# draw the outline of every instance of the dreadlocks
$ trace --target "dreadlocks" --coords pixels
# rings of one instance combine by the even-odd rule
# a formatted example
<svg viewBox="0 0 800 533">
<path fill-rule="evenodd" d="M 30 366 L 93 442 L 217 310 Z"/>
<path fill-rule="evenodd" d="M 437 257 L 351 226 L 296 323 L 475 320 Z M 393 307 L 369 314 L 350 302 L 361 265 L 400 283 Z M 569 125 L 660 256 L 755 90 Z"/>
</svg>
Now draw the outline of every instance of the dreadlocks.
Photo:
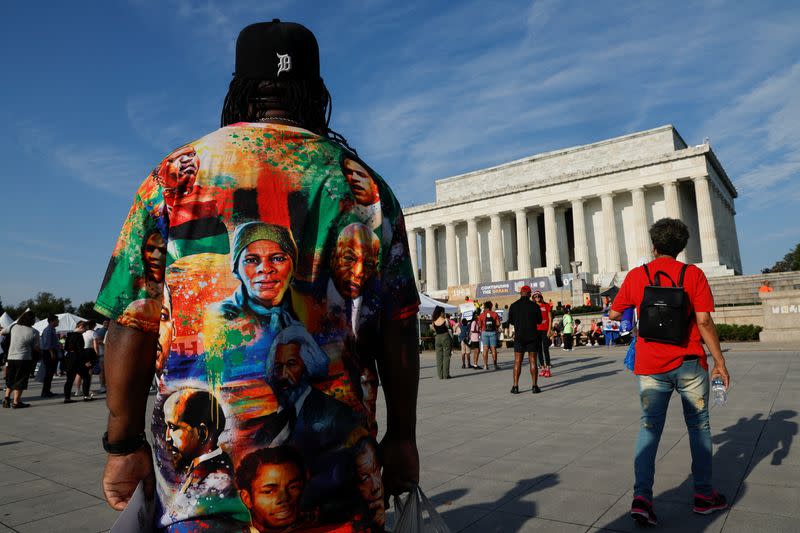
<svg viewBox="0 0 800 533">
<path fill-rule="evenodd" d="M 234 123 L 257 120 L 271 110 L 279 108 L 289 113 L 292 118 L 300 122 L 310 130 L 322 136 L 336 141 L 355 153 L 342 135 L 329 128 L 332 109 L 331 97 L 323 81 L 292 80 L 279 82 L 245 79 L 234 75 L 225 99 L 221 116 L 221 127 Z"/>
</svg>

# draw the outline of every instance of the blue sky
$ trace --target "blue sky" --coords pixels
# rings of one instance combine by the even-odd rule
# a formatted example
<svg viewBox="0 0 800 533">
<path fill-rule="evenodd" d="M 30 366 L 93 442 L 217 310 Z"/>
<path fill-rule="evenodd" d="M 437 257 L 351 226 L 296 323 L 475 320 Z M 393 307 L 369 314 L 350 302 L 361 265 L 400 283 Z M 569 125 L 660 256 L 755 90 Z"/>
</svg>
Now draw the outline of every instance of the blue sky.
<svg viewBox="0 0 800 533">
<path fill-rule="evenodd" d="M 0 24 L 0 55 L 4 71 L 0 102 L 2 178 L 0 201 L 0 299 L 13 304 L 42 290 L 71 298 L 75 304 L 94 299 L 120 227 L 138 183 L 173 148 L 216 128 L 232 68 L 236 34 L 246 24 L 278 17 L 307 24 L 320 41 L 323 74 L 334 100 L 333 124 L 392 185 L 403 204 L 433 201 L 433 180 L 553 149 L 583 144 L 672 123 L 691 146 L 707 137 L 739 190 L 737 223 L 745 273 L 754 273 L 783 256 L 800 238 L 796 207 L 800 204 L 800 32 L 800 9 L 796 2 L 559 2 L 392 2 L 190 1 L 44 2 L 35 1 L 7 3 Z"/>
</svg>

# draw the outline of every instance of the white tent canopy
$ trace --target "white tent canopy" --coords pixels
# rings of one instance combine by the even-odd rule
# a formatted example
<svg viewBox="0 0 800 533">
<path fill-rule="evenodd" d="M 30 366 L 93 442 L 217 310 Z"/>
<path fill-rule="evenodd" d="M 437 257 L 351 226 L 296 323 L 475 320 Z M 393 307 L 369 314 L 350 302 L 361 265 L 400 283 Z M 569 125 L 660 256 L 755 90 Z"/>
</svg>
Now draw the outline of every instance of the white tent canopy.
<svg viewBox="0 0 800 533">
<path fill-rule="evenodd" d="M 4 312 L 0 318 L 0 328 L 6 328 L 12 324 L 14 323 L 14 319 L 6 312 Z"/>
<path fill-rule="evenodd" d="M 84 318 L 70 313 L 62 313 L 56 315 L 59 319 L 59 323 L 56 329 L 56 333 L 66 333 L 74 330 L 78 323 L 85 320 Z M 48 324 L 47 319 L 43 319 L 33 325 L 33 328 L 42 333 Z"/>
<path fill-rule="evenodd" d="M 456 306 L 441 302 L 433 299 L 421 292 L 419 292 L 420 305 L 419 312 L 423 314 L 431 315 L 436 306 L 439 306 L 443 307 L 446 313 L 454 313 L 458 311 L 458 307 Z"/>
</svg>

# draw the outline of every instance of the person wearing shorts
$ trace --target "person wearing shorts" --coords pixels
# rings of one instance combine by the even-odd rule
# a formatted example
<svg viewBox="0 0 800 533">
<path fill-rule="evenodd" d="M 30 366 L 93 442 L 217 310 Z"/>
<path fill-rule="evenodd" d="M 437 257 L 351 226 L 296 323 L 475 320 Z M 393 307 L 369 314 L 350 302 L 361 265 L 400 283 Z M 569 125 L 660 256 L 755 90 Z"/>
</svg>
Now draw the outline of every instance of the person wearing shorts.
<svg viewBox="0 0 800 533">
<path fill-rule="evenodd" d="M 483 370 L 488 370 L 488 357 L 490 350 L 492 353 L 494 370 L 498 370 L 497 357 L 498 331 L 500 324 L 500 319 L 496 312 L 492 310 L 492 302 L 486 301 L 484 304 L 484 311 L 478 316 L 478 321 L 481 332 L 481 340 L 483 351 Z"/>
<path fill-rule="evenodd" d="M 539 305 L 531 301 L 531 288 L 526 285 L 520 288 L 520 299 L 512 304 L 508 311 L 506 322 L 502 325 L 506 328 L 513 325 L 515 330 L 513 384 L 511 394 L 519 394 L 519 380 L 523 360 L 526 352 L 528 357 L 532 382 L 532 393 L 536 394 L 541 392 L 537 382 L 537 371 L 536 354 L 541 345 L 540 334 L 536 326 L 542 322 L 542 315 Z"/>
<path fill-rule="evenodd" d="M 478 365 L 481 332 L 479 327 L 477 318 L 473 315 L 473 319 L 469 324 L 468 335 L 469 347 L 472 354 L 472 363 L 471 367 L 474 369 L 481 369 Z"/>
<path fill-rule="evenodd" d="M 461 348 L 462 368 L 467 368 L 467 366 L 471 366 L 469 357 L 470 351 L 468 336 L 468 332 L 469 324 L 466 318 L 462 318 L 458 326 L 458 340 Z"/>
</svg>

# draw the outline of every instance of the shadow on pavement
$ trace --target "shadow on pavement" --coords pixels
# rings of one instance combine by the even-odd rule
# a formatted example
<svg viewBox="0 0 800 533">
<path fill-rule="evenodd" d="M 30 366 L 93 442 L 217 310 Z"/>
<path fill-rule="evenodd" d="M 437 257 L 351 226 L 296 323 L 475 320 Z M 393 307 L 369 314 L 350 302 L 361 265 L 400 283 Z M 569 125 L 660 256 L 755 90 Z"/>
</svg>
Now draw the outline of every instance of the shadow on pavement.
<svg viewBox="0 0 800 533">
<path fill-rule="evenodd" d="M 539 379 L 539 384 L 543 392 L 551 391 L 557 389 L 592 380 L 611 376 L 620 373 L 620 370 L 592 373 L 566 380 L 550 385 L 542 386 L 542 381 Z"/>
<path fill-rule="evenodd" d="M 465 528 L 481 519 L 485 515 L 482 511 L 496 510 L 500 507 L 513 503 L 517 503 L 517 508 L 524 507 L 524 516 L 505 515 L 502 523 L 495 523 L 481 524 L 481 533 L 511 533 L 522 531 L 525 527 L 525 523 L 529 518 L 537 515 L 537 504 L 528 497 L 532 494 L 556 486 L 559 482 L 559 477 L 557 473 L 551 473 L 518 481 L 515 486 L 495 501 L 463 506 L 449 510 L 443 510 L 444 506 L 450 505 L 469 492 L 465 489 L 458 489 L 439 494 L 432 498 L 444 520 L 454 532 Z M 471 510 L 480 511 L 482 516 L 474 521 L 465 523 L 464 518 L 472 515 Z"/>
<path fill-rule="evenodd" d="M 798 431 L 798 424 L 790 419 L 797 417 L 797 412 L 792 410 L 782 410 L 773 413 L 765 420 L 761 412 L 749 418 L 743 417 L 712 438 L 712 442 L 718 446 L 713 458 L 714 478 L 715 487 L 728 498 L 729 505 L 735 504 L 746 492 L 747 488 L 744 482 L 756 466 L 771 455 L 770 465 L 779 466 L 787 456 L 793 440 Z M 690 510 L 694 493 L 693 478 L 690 472 L 681 484 L 654 496 L 654 507 L 659 520 L 659 529 L 686 532 L 702 532 L 710 528 L 718 529 L 719 524 L 714 523 L 719 517 L 720 513 L 704 516 L 695 514 Z M 635 531 L 639 529 L 627 514 L 609 523 L 595 526 L 616 531 Z M 686 465 L 686 471 L 691 469 L 690 459 Z M 656 480 L 660 463 L 656 462 Z"/>
</svg>

